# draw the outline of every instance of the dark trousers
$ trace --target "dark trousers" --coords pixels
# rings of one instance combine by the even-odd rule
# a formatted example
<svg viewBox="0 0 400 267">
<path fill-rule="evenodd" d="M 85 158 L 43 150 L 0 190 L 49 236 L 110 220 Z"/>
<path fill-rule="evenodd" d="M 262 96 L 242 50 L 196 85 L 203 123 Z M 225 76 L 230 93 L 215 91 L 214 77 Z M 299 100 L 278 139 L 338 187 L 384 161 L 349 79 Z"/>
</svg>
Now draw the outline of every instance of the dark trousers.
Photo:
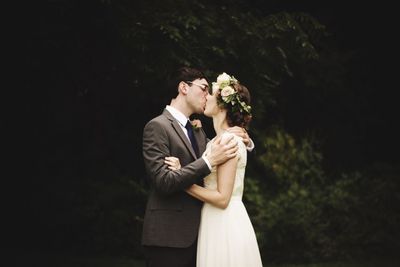
<svg viewBox="0 0 400 267">
<path fill-rule="evenodd" d="M 159 247 L 153 246 L 144 246 L 145 253 L 146 259 L 146 267 L 196 267 L 196 266 L 197 239 L 190 247 L 184 248 Z"/>
</svg>

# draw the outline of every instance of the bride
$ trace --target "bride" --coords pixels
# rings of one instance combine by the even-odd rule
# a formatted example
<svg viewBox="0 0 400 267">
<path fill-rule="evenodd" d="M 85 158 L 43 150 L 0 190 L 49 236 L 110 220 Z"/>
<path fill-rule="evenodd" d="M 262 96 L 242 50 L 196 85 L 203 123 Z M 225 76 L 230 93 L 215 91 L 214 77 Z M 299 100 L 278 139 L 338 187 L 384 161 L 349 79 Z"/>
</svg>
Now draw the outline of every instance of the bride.
<svg viewBox="0 0 400 267">
<path fill-rule="evenodd" d="M 202 209 L 197 248 L 197 267 L 242 267 L 246 266 L 253 267 L 262 266 L 260 254 L 254 230 L 247 212 L 242 200 L 244 185 L 245 168 L 247 161 L 247 150 L 241 138 L 226 131 L 230 127 L 237 126 L 246 128 L 251 119 L 250 95 L 248 89 L 232 76 L 222 73 L 212 85 L 212 94 L 208 95 L 204 114 L 213 119 L 213 125 L 217 136 L 207 144 L 205 155 L 210 152 L 214 140 L 219 137 L 225 139 L 232 135 L 239 145 L 237 156 L 218 166 L 214 167 L 209 175 L 204 178 L 204 187 L 195 184 L 187 189 L 187 193 L 200 200 L 205 202 Z M 176 170 L 181 165 L 174 165 L 176 161 L 167 160 L 166 163 Z"/>
</svg>

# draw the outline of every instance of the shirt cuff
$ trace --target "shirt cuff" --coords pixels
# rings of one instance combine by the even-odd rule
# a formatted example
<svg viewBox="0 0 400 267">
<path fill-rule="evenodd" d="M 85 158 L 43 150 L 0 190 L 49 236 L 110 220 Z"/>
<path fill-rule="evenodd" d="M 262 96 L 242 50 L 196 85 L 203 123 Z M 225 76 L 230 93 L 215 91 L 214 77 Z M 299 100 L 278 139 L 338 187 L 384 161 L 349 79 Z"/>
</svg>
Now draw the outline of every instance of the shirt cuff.
<svg viewBox="0 0 400 267">
<path fill-rule="evenodd" d="M 252 139 L 249 139 L 249 143 L 246 148 L 248 152 L 250 152 L 255 148 L 255 144 L 253 143 Z"/>
<path fill-rule="evenodd" d="M 212 167 L 208 159 L 204 156 L 202 156 L 203 159 L 206 163 L 209 168 L 210 172 L 212 169 Z"/>
</svg>

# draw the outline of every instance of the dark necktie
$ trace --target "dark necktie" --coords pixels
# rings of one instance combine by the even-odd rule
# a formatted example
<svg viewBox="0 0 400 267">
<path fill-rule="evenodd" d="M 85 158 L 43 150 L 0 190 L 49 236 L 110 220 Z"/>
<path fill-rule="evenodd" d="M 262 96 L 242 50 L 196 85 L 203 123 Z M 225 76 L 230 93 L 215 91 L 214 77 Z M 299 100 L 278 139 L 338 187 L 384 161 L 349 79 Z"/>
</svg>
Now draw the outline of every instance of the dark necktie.
<svg viewBox="0 0 400 267">
<path fill-rule="evenodd" d="M 193 127 L 189 120 L 188 120 L 185 126 L 186 130 L 187 128 L 188 136 L 189 137 L 193 150 L 194 150 L 197 157 L 199 157 L 199 150 L 197 142 L 194 136 Z"/>
</svg>

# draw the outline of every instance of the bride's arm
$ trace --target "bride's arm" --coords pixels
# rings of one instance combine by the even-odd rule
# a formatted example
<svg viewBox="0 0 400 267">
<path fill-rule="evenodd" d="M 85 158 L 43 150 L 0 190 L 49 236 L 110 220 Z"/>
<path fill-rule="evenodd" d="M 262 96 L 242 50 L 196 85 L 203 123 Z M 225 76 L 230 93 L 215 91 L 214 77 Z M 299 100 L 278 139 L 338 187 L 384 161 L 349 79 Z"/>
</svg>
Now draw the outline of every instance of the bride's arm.
<svg viewBox="0 0 400 267">
<path fill-rule="evenodd" d="M 217 167 L 217 175 L 218 173 L 217 182 L 217 190 L 210 190 L 195 184 L 190 187 L 186 190 L 189 194 L 198 199 L 204 202 L 206 202 L 220 208 L 225 209 L 228 205 L 232 194 L 236 173 L 237 164 L 238 160 L 238 156 L 231 159 Z"/>
</svg>

